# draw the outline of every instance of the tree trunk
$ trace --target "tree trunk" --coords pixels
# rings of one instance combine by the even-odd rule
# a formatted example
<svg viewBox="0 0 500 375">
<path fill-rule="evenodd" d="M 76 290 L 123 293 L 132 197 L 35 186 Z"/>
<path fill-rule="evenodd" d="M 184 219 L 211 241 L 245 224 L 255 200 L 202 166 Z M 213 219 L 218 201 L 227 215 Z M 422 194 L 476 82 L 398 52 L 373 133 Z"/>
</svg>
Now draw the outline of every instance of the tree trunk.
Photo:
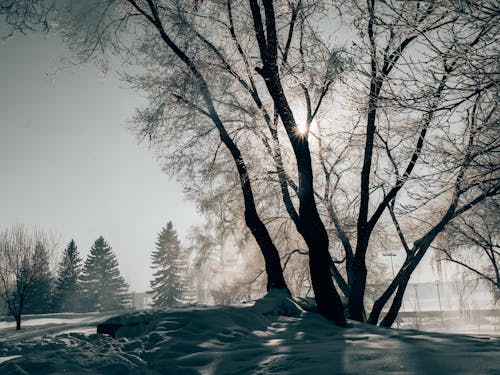
<svg viewBox="0 0 500 375">
<path fill-rule="evenodd" d="M 16 330 L 20 330 L 21 328 L 21 316 L 20 314 L 16 314 L 15 316 L 16 324 Z"/>
<path fill-rule="evenodd" d="M 352 319 L 362 322 L 365 320 L 364 307 L 364 297 L 366 286 L 367 272 L 365 259 L 369 241 L 373 227 L 369 222 L 368 216 L 369 212 L 370 190 L 370 182 L 375 133 L 376 131 L 376 117 L 378 106 L 378 101 L 382 86 L 382 79 L 378 76 L 377 56 L 375 44 L 375 36 L 374 29 L 375 19 L 374 10 L 375 2 L 371 0 L 367 2 L 370 15 L 368 25 L 368 36 L 370 41 L 371 51 L 370 93 L 368 107 L 365 144 L 364 149 L 363 164 L 361 172 L 360 199 L 360 204 L 357 223 L 357 242 L 352 269 L 352 279 L 351 294 L 349 300 L 349 314 Z"/>
<path fill-rule="evenodd" d="M 364 305 L 364 297 L 366 286 L 367 272 L 365 256 L 368 245 L 369 234 L 367 233 L 365 228 L 360 231 L 358 224 L 358 242 L 356 246 L 356 250 L 352 266 L 351 292 L 348 304 L 350 318 L 362 322 L 365 320 Z"/>
<path fill-rule="evenodd" d="M 370 324 L 377 325 L 380 317 L 381 312 L 383 308 L 387 303 L 390 298 L 396 290 L 402 278 L 409 277 L 411 275 L 407 271 L 403 272 L 403 269 L 405 269 L 409 263 L 410 259 L 407 255 L 406 260 L 401 268 L 398 273 L 384 292 L 374 303 L 369 318 L 367 322 Z"/>
<path fill-rule="evenodd" d="M 368 247 L 370 237 L 374 226 L 368 221 L 370 193 L 370 185 L 371 167 L 374 143 L 376 114 L 378 99 L 382 84 L 376 73 L 376 68 L 372 60 L 372 77 L 370 91 L 369 109 L 367 118 L 366 137 L 364 153 L 363 165 L 361 173 L 361 182 L 360 205 L 357 223 L 357 240 L 356 249 L 352 266 L 352 276 L 351 295 L 349 301 L 349 312 L 351 319 L 362 322 L 365 320 L 364 311 L 364 297 L 366 286 L 367 273 L 366 264 L 366 254 Z"/>
<path fill-rule="evenodd" d="M 265 261 L 265 267 L 267 275 L 267 288 L 268 292 L 272 288 L 285 289 L 289 290 L 283 276 L 283 272 L 278 251 L 273 242 L 265 226 L 258 216 L 253 200 L 245 200 L 245 218 L 246 224 L 252 233 L 258 244 Z M 242 186 L 244 192 L 246 187 Z"/>
<path fill-rule="evenodd" d="M 420 262 L 439 231 L 435 231 L 437 226 L 426 235 L 421 238 L 421 240 L 417 241 L 415 246 L 411 253 L 412 255 L 405 261 L 404 272 L 398 281 L 398 288 L 395 296 L 391 304 L 389 311 L 381 322 L 379 326 L 387 327 L 391 327 L 398 315 L 406 289 L 408 283 L 412 274 Z"/>
<path fill-rule="evenodd" d="M 353 274 L 351 292 L 350 297 L 348 303 L 349 313 L 349 317 L 354 320 L 362 322 L 364 321 L 364 296 L 366 283 L 367 271 L 364 257 L 356 257 L 353 266 Z"/>
<path fill-rule="evenodd" d="M 397 289 L 399 280 L 399 274 L 391 283 L 387 289 L 384 292 L 380 298 L 375 301 L 372 310 L 368 319 L 367 323 L 374 325 L 377 325 L 379 320 L 382 309 L 393 294 L 396 289 Z"/>
<path fill-rule="evenodd" d="M 379 326 L 386 327 L 391 327 L 397 317 L 402 304 L 403 297 L 410 278 L 409 276 L 405 276 L 400 280 L 397 291 L 390 308 L 389 311 L 381 322 Z"/>
<path fill-rule="evenodd" d="M 246 164 L 238 147 L 230 137 L 216 112 L 210 96 L 208 88 L 202 80 L 203 86 L 202 92 L 212 115 L 212 119 L 219 132 L 220 138 L 230 152 L 237 168 L 245 206 L 245 222 L 255 239 L 263 255 L 265 262 L 265 267 L 268 279 L 267 284 L 267 290 L 273 288 L 288 289 L 284 278 L 278 250 L 274 244 L 267 229 L 258 214 L 255 203 L 255 200 Z"/>
<path fill-rule="evenodd" d="M 307 137 L 297 137 L 295 133 L 296 125 L 294 117 L 281 85 L 276 64 L 264 69 L 261 73 L 265 79 L 268 90 L 274 102 L 293 148 L 297 163 L 299 178 L 299 202 L 300 232 L 308 247 L 309 253 L 309 263 L 312 283 L 316 301 L 319 312 L 339 326 L 346 326 L 345 318 L 341 299 L 333 283 L 330 267 L 331 257 L 329 253 L 329 239 L 324 225 L 320 218 L 314 198 L 312 163 Z"/>
<path fill-rule="evenodd" d="M 350 295 L 350 288 L 349 286 L 336 266 L 332 259 L 330 259 L 330 266 L 331 274 L 337 284 L 344 295 L 346 299 L 348 299 Z"/>
<path fill-rule="evenodd" d="M 295 135 L 296 124 L 282 88 L 279 82 L 277 70 L 271 75 L 276 79 L 266 81 L 270 93 L 279 112 L 295 154 L 299 176 L 299 214 L 301 225 L 301 234 L 308 247 L 311 278 L 317 306 L 320 313 L 340 326 L 346 325 L 342 302 L 332 280 L 330 267 L 331 257 L 329 253 L 329 241 L 327 232 L 318 212 L 314 197 L 312 164 L 307 137 L 300 138 Z"/>
<path fill-rule="evenodd" d="M 302 218 L 309 218 L 303 220 L 302 235 L 309 249 L 309 264 L 312 284 L 318 309 L 326 318 L 333 321 L 336 325 L 345 327 L 346 323 L 344 315 L 342 302 L 338 293 L 332 281 L 330 267 L 331 257 L 329 253 L 329 242 L 326 230 L 317 212 L 315 204 L 304 204 L 301 200 L 301 205 L 300 209 Z"/>
</svg>

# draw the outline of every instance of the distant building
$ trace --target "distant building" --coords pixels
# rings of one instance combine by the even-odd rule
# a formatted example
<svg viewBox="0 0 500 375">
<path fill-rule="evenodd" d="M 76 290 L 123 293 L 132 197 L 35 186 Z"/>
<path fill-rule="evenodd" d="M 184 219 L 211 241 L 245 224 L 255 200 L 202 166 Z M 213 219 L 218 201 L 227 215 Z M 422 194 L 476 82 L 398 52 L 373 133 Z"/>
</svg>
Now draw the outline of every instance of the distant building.
<svg viewBox="0 0 500 375">
<path fill-rule="evenodd" d="M 132 295 L 132 308 L 135 310 L 139 310 L 150 309 L 152 305 L 152 295 L 146 292 L 133 292 Z"/>
</svg>

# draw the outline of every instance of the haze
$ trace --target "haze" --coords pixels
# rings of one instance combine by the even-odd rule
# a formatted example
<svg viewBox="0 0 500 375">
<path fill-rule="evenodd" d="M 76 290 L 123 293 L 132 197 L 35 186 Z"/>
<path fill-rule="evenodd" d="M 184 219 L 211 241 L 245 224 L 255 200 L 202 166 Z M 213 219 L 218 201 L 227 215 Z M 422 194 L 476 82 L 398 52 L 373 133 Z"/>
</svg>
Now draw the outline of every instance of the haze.
<svg viewBox="0 0 500 375">
<path fill-rule="evenodd" d="M 60 41 L 53 37 L 16 35 L 0 44 L 0 169 L 1 173 L 0 194 L 0 227 L 4 228 L 16 223 L 34 225 L 57 234 L 60 250 L 73 238 L 77 243 L 81 256 L 85 258 L 93 242 L 101 235 L 108 241 L 117 255 L 122 273 L 131 286 L 131 291 L 147 290 L 151 276 L 149 264 L 157 233 L 168 220 L 172 220 L 182 239 L 190 226 L 200 221 L 194 206 L 183 200 L 181 187 L 164 174 L 145 143 L 138 146 L 134 136 L 126 128 L 128 120 L 143 100 L 138 94 L 127 88 L 112 74 L 103 76 L 95 66 L 87 65 L 56 72 L 63 65 L 61 60 L 69 54 Z"/>
</svg>

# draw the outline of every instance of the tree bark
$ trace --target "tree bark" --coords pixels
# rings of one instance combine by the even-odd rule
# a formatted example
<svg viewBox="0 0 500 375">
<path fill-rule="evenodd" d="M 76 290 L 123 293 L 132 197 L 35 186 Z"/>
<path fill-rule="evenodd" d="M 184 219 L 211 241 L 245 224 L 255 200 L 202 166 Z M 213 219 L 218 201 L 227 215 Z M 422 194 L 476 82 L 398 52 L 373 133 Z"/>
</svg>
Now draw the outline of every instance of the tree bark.
<svg viewBox="0 0 500 375">
<path fill-rule="evenodd" d="M 16 326 L 16 330 L 20 330 L 21 328 L 21 316 L 20 314 L 16 314 L 15 316 Z"/>
<path fill-rule="evenodd" d="M 369 234 L 358 234 L 358 242 L 356 247 L 356 251 L 352 265 L 352 279 L 350 280 L 351 284 L 351 292 L 348 304 L 350 318 L 362 322 L 365 320 L 364 307 L 364 297 L 366 286 L 367 272 L 365 256 L 368 244 Z"/>
<path fill-rule="evenodd" d="M 390 308 L 389 311 L 381 322 L 379 326 L 386 327 L 391 327 L 397 317 L 402 304 L 403 297 L 410 278 L 409 275 L 405 275 L 405 277 L 402 277 L 399 282 L 397 291 Z"/>
<path fill-rule="evenodd" d="M 272 288 L 285 289 L 289 290 L 283 276 L 283 271 L 280 260 L 279 253 L 272 240 L 265 226 L 259 217 L 256 211 L 255 205 L 252 200 L 251 204 L 245 205 L 245 218 L 246 224 L 252 233 L 258 244 L 264 257 L 267 276 L 267 288 L 268 292 Z M 245 192 L 245 189 L 242 185 L 242 188 Z"/>
<path fill-rule="evenodd" d="M 329 239 L 325 228 L 318 214 L 314 200 L 311 203 L 301 198 L 300 215 L 302 219 L 302 235 L 309 249 L 309 264 L 312 283 L 318 310 L 328 319 L 333 321 L 340 326 L 346 326 L 342 303 L 339 295 L 332 281 L 330 266 L 331 261 L 331 257 L 329 253 Z"/>
<path fill-rule="evenodd" d="M 366 323 L 377 325 L 380 317 L 381 312 L 383 308 L 387 303 L 390 298 L 394 293 L 398 287 L 400 280 L 406 277 L 410 276 L 407 272 L 403 271 L 409 262 L 408 256 L 405 261 L 405 262 L 396 276 L 384 292 L 374 303 L 372 310 L 368 319 Z"/>
</svg>

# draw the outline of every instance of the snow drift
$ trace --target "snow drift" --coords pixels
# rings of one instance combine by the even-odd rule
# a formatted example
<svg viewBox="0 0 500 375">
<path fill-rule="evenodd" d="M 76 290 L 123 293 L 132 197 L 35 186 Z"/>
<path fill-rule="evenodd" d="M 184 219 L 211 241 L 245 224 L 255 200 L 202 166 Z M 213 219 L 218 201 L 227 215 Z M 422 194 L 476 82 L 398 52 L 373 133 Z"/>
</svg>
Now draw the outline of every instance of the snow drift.
<svg viewBox="0 0 500 375">
<path fill-rule="evenodd" d="M 6 341 L 0 344 L 0 374 L 228 374 L 305 374 L 461 374 L 500 374 L 500 340 L 496 338 L 438 334 L 407 330 L 385 329 L 351 322 L 347 330 L 337 327 L 319 315 L 305 311 L 284 293 L 274 291 L 255 303 L 236 306 L 206 307 L 190 307 L 168 310 L 143 311 L 110 318 L 103 323 L 113 328 L 115 337 L 100 334 L 66 333 L 33 338 L 24 342 Z"/>
</svg>

